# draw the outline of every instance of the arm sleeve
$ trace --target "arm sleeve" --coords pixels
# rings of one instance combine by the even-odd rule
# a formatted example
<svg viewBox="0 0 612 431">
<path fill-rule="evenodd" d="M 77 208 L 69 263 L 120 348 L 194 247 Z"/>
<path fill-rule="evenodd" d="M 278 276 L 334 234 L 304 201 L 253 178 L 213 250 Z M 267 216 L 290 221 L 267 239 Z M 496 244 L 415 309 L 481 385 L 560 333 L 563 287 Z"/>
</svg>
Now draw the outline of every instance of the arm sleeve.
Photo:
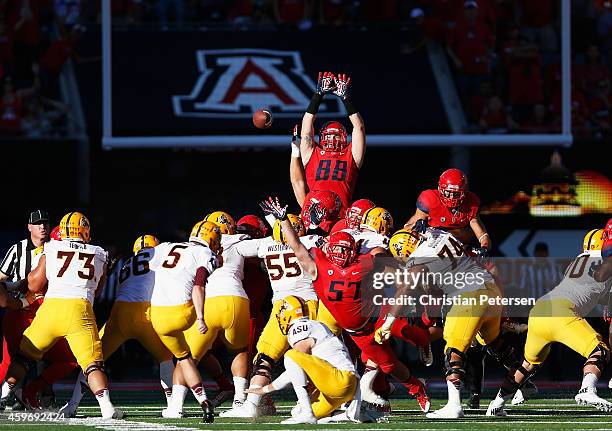
<svg viewBox="0 0 612 431">
<path fill-rule="evenodd" d="M 196 271 L 196 274 L 194 280 L 194 285 L 204 286 L 208 277 L 209 274 L 207 269 L 203 267 L 198 267 Z"/>
<path fill-rule="evenodd" d="M 305 322 L 300 322 L 293 324 L 289 332 L 287 340 L 290 346 L 293 347 L 295 343 L 306 339 L 311 337 L 312 328 L 310 322 L 304 321 Z"/>
<path fill-rule="evenodd" d="M 240 242 L 235 245 L 236 252 L 240 255 L 244 257 L 254 257 L 258 256 L 260 246 L 262 243 L 262 239 L 253 239 L 249 240 L 245 240 Z"/>
<path fill-rule="evenodd" d="M 2 261 L 0 268 L 0 272 L 8 276 L 12 275 L 14 270 L 16 254 L 16 249 L 17 245 L 15 243 L 9 250 Z"/>
</svg>

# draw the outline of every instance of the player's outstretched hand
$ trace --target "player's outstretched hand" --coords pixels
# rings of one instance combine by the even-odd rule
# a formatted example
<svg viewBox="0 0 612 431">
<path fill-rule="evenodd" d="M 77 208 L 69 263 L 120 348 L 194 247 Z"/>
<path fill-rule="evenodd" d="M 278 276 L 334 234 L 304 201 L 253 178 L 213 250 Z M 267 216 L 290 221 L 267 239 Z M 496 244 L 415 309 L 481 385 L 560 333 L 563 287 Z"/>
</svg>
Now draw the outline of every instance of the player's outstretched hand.
<svg viewBox="0 0 612 431">
<path fill-rule="evenodd" d="M 278 197 L 273 198 L 269 197 L 268 199 L 260 203 L 260 206 L 262 210 L 266 215 L 270 214 L 276 219 L 281 221 L 287 219 L 287 205 L 283 206 L 280 203 Z"/>
<path fill-rule="evenodd" d="M 263 387 L 251 387 L 246 389 L 243 391 L 247 394 L 249 394 L 262 395 L 266 393 L 263 391 Z"/>
<path fill-rule="evenodd" d="M 322 96 L 328 93 L 332 92 L 336 89 L 335 78 L 334 74 L 331 72 L 319 72 L 318 77 L 316 92 L 317 93 Z"/>
<path fill-rule="evenodd" d="M 349 94 L 349 87 L 351 80 L 351 78 L 345 74 L 338 74 L 337 77 L 334 77 L 335 90 L 333 92 L 334 94 L 342 99 L 346 99 Z"/>
<path fill-rule="evenodd" d="M 382 326 L 376 330 L 374 336 L 375 341 L 379 344 L 382 344 L 390 339 L 391 332 L 390 328 L 388 329 L 383 326 Z"/>
<path fill-rule="evenodd" d="M 425 233 L 428 227 L 428 221 L 425 219 L 420 219 L 415 222 L 415 223 L 412 229 L 417 232 L 423 234 L 421 233 Z"/>
</svg>

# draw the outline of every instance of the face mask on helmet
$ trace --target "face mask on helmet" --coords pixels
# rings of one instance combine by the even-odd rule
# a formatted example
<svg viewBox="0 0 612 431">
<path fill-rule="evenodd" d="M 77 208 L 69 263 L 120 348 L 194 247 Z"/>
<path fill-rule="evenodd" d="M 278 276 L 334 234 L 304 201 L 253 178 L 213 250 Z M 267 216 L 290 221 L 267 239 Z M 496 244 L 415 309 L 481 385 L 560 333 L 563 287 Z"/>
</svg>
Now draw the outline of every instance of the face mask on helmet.
<svg viewBox="0 0 612 431">
<path fill-rule="evenodd" d="M 90 241 L 90 225 L 86 216 L 79 212 L 72 212 L 65 215 L 60 222 L 60 234 L 62 239 L 75 240 L 87 243 Z"/>
<path fill-rule="evenodd" d="M 247 234 L 253 238 L 262 238 L 267 235 L 268 228 L 266 224 L 262 219 L 255 215 L 246 215 L 241 218 L 237 223 L 236 230 L 238 233 L 242 233 Z"/>
<path fill-rule="evenodd" d="M 293 296 L 287 296 L 284 300 L 276 316 L 282 335 L 287 335 L 292 322 L 305 316 L 306 305 L 305 305 L 304 301 L 297 297 Z"/>
<path fill-rule="evenodd" d="M 461 205 L 467 190 L 467 179 L 461 170 L 452 168 L 442 173 L 439 180 L 438 189 L 440 193 L 440 199 L 444 205 L 450 208 L 455 208 Z"/>
<path fill-rule="evenodd" d="M 367 199 L 359 199 L 352 204 L 347 210 L 345 216 L 346 223 L 347 227 L 353 229 L 357 229 L 360 227 L 364 214 L 370 209 L 375 207 L 375 204 L 371 201 Z"/>
<path fill-rule="evenodd" d="M 420 241 L 420 236 L 417 232 L 405 230 L 402 229 L 393 234 L 389 242 L 389 249 L 392 255 L 399 261 L 406 263 L 409 257 L 419 245 Z"/>
<path fill-rule="evenodd" d="M 344 127 L 341 123 L 334 121 L 325 124 L 320 131 L 320 145 L 324 150 L 334 152 L 340 152 L 345 150 L 348 146 L 347 133 Z"/>
<path fill-rule="evenodd" d="M 298 237 L 305 235 L 305 230 L 304 225 L 299 217 L 293 214 L 287 214 L 287 217 Z M 273 227 L 272 236 L 274 240 L 280 243 L 285 244 L 287 243 L 286 237 L 283 232 L 281 226 L 281 222 L 277 219 Z"/>
<path fill-rule="evenodd" d="M 341 267 L 345 267 L 353 263 L 357 256 L 355 240 L 348 232 L 339 231 L 334 233 L 330 236 L 327 244 L 324 249 L 329 260 L 336 265 Z"/>
</svg>

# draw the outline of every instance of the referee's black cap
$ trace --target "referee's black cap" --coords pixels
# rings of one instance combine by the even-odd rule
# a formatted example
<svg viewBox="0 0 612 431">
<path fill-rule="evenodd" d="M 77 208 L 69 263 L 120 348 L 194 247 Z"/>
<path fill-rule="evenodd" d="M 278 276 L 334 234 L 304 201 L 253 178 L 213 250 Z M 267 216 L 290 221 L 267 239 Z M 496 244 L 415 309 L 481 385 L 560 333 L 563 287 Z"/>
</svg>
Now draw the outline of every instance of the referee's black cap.
<svg viewBox="0 0 612 431">
<path fill-rule="evenodd" d="M 28 224 L 35 224 L 48 223 L 49 221 L 49 216 L 47 211 L 41 210 L 35 210 L 30 213 Z"/>
</svg>

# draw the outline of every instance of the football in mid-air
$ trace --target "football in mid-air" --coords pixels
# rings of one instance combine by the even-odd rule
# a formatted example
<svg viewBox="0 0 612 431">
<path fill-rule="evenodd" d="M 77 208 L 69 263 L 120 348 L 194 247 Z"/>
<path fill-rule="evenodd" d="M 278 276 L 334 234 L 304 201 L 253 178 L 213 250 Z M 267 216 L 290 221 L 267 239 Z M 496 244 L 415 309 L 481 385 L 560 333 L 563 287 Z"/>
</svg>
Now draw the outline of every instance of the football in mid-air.
<svg viewBox="0 0 612 431">
<path fill-rule="evenodd" d="M 253 115 L 253 123 L 257 128 L 261 129 L 265 129 L 270 127 L 273 121 L 272 113 L 267 110 L 263 109 L 258 109 Z"/>
</svg>

